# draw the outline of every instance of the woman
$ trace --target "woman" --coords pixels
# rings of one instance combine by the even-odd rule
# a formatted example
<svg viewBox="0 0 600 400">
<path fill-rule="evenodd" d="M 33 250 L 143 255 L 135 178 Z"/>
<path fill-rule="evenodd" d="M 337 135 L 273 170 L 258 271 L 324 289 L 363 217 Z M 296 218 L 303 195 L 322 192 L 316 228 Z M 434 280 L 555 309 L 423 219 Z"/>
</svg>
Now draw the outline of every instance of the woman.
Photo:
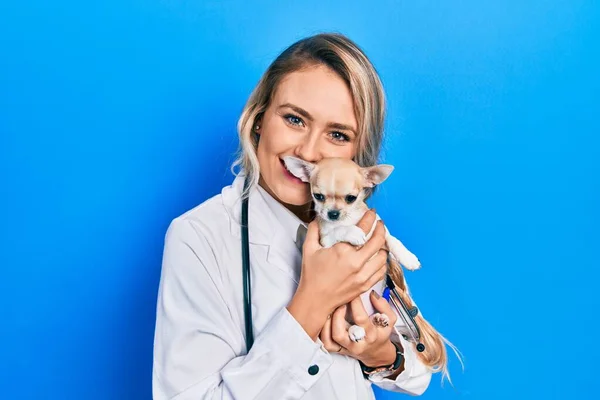
<svg viewBox="0 0 600 400">
<path fill-rule="evenodd" d="M 387 256 L 383 225 L 379 223 L 372 238 L 360 250 L 341 243 L 329 249 L 320 248 L 317 227 L 311 220 L 311 195 L 308 186 L 291 175 L 283 165 L 282 158 L 290 154 L 313 163 L 325 157 L 352 158 L 363 167 L 376 163 L 382 139 L 385 101 L 381 83 L 371 63 L 356 45 L 340 34 L 321 34 L 297 42 L 281 54 L 264 74 L 245 107 L 238 125 L 241 147 L 240 156 L 235 165 L 242 167 L 242 173 L 219 194 L 175 219 L 167 231 L 157 309 L 153 374 L 154 399 L 373 399 L 372 383 L 386 390 L 417 395 L 423 393 L 430 383 L 431 369 L 419 360 L 413 347 L 392 328 L 398 318 L 386 300 L 372 293 L 371 299 L 376 309 L 392 317 L 390 327 L 374 327 L 366 314 L 359 295 L 385 276 Z M 254 344 L 247 352 L 245 337 L 240 216 L 243 196 L 249 196 L 249 226 Z M 344 318 L 347 311 L 367 330 L 366 338 L 356 343 L 348 339 Z M 358 225 L 366 232 L 375 220 L 371 210 Z M 385 367 L 388 376 L 368 375 L 374 367 Z M 250 186 L 244 191 L 244 178 L 249 178 Z"/>
</svg>

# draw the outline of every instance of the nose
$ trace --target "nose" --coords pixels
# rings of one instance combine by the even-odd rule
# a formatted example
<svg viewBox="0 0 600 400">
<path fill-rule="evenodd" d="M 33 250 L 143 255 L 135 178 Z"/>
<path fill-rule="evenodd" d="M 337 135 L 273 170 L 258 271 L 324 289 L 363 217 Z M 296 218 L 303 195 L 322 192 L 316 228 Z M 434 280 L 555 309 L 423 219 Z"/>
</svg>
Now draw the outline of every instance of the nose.
<svg viewBox="0 0 600 400">
<path fill-rule="evenodd" d="M 327 215 L 330 220 L 336 220 L 339 218 L 340 212 L 341 211 L 335 210 L 331 210 L 329 211 L 328 211 Z"/>
<path fill-rule="evenodd" d="M 315 132 L 311 132 L 305 136 L 301 142 L 297 145 L 295 153 L 296 156 L 306 161 L 311 162 L 318 162 L 321 158 L 318 142 L 319 135 Z"/>
</svg>

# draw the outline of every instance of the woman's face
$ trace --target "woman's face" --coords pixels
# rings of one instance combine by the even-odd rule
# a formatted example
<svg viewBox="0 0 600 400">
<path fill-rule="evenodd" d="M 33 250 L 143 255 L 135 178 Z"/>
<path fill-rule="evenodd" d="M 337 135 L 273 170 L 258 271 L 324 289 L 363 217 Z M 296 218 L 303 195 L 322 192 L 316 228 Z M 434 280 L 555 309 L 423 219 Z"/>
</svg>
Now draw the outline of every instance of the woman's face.
<svg viewBox="0 0 600 400">
<path fill-rule="evenodd" d="M 260 167 L 260 185 L 291 210 L 296 212 L 297 206 L 310 204 L 311 198 L 309 186 L 289 173 L 284 166 L 282 158 L 291 155 L 310 162 L 317 162 L 323 158 L 335 157 L 352 158 L 356 155 L 357 126 L 352 95 L 344 80 L 324 65 L 310 68 L 288 74 L 279 84 L 268 108 L 257 123 L 260 137 L 257 150 L 257 154 Z"/>
</svg>

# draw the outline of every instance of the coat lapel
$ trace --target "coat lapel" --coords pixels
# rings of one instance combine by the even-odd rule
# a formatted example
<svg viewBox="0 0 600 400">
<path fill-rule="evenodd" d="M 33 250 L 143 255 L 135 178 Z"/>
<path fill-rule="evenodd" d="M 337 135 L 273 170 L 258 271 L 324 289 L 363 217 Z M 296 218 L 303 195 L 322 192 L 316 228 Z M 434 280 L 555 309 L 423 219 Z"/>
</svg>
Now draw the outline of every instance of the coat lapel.
<svg viewBox="0 0 600 400">
<path fill-rule="evenodd" d="M 298 283 L 301 258 L 301 252 L 294 242 L 284 230 L 281 224 L 272 213 L 268 205 L 255 187 L 251 192 L 249 197 L 248 232 L 251 258 L 252 262 L 267 262 L 270 267 L 279 269 L 291 279 Z M 225 187 L 222 191 L 222 200 L 230 219 L 230 230 L 232 235 L 241 241 L 241 209 L 242 205 L 241 194 L 243 190 L 244 175 L 237 176 L 231 186 Z"/>
</svg>

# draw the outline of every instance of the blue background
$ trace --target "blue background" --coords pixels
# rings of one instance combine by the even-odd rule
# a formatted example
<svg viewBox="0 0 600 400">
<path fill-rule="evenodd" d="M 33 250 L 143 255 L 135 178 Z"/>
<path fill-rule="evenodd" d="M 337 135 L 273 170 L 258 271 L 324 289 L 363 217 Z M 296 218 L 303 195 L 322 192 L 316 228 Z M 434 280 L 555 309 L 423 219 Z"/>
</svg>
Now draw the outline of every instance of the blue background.
<svg viewBox="0 0 600 400">
<path fill-rule="evenodd" d="M 415 297 L 429 320 L 463 352 L 466 369 L 451 355 L 450 364 L 454 388 L 435 375 L 424 399 L 586 399 L 596 397 L 592 379 L 599 355 L 596 331 L 599 301 L 597 295 L 600 185 L 598 116 L 600 112 L 599 10 L 593 1 L 441 1 L 315 2 L 199 2 L 107 0 L 100 2 L 2 2 L 0 8 L 0 166 L 2 215 L 0 301 L 0 396 L 4 399 L 150 399 L 152 347 L 156 297 L 164 235 L 170 220 L 214 194 L 232 179 L 228 170 L 236 145 L 235 124 L 247 97 L 268 64 L 284 48 L 301 37 L 323 31 L 342 31 L 363 47 L 381 73 L 389 99 L 388 133 L 382 160 L 397 167 L 373 201 L 391 229 L 423 260 L 423 269 L 408 278 Z M 376 390 L 379 400 L 403 397 Z"/>
</svg>

